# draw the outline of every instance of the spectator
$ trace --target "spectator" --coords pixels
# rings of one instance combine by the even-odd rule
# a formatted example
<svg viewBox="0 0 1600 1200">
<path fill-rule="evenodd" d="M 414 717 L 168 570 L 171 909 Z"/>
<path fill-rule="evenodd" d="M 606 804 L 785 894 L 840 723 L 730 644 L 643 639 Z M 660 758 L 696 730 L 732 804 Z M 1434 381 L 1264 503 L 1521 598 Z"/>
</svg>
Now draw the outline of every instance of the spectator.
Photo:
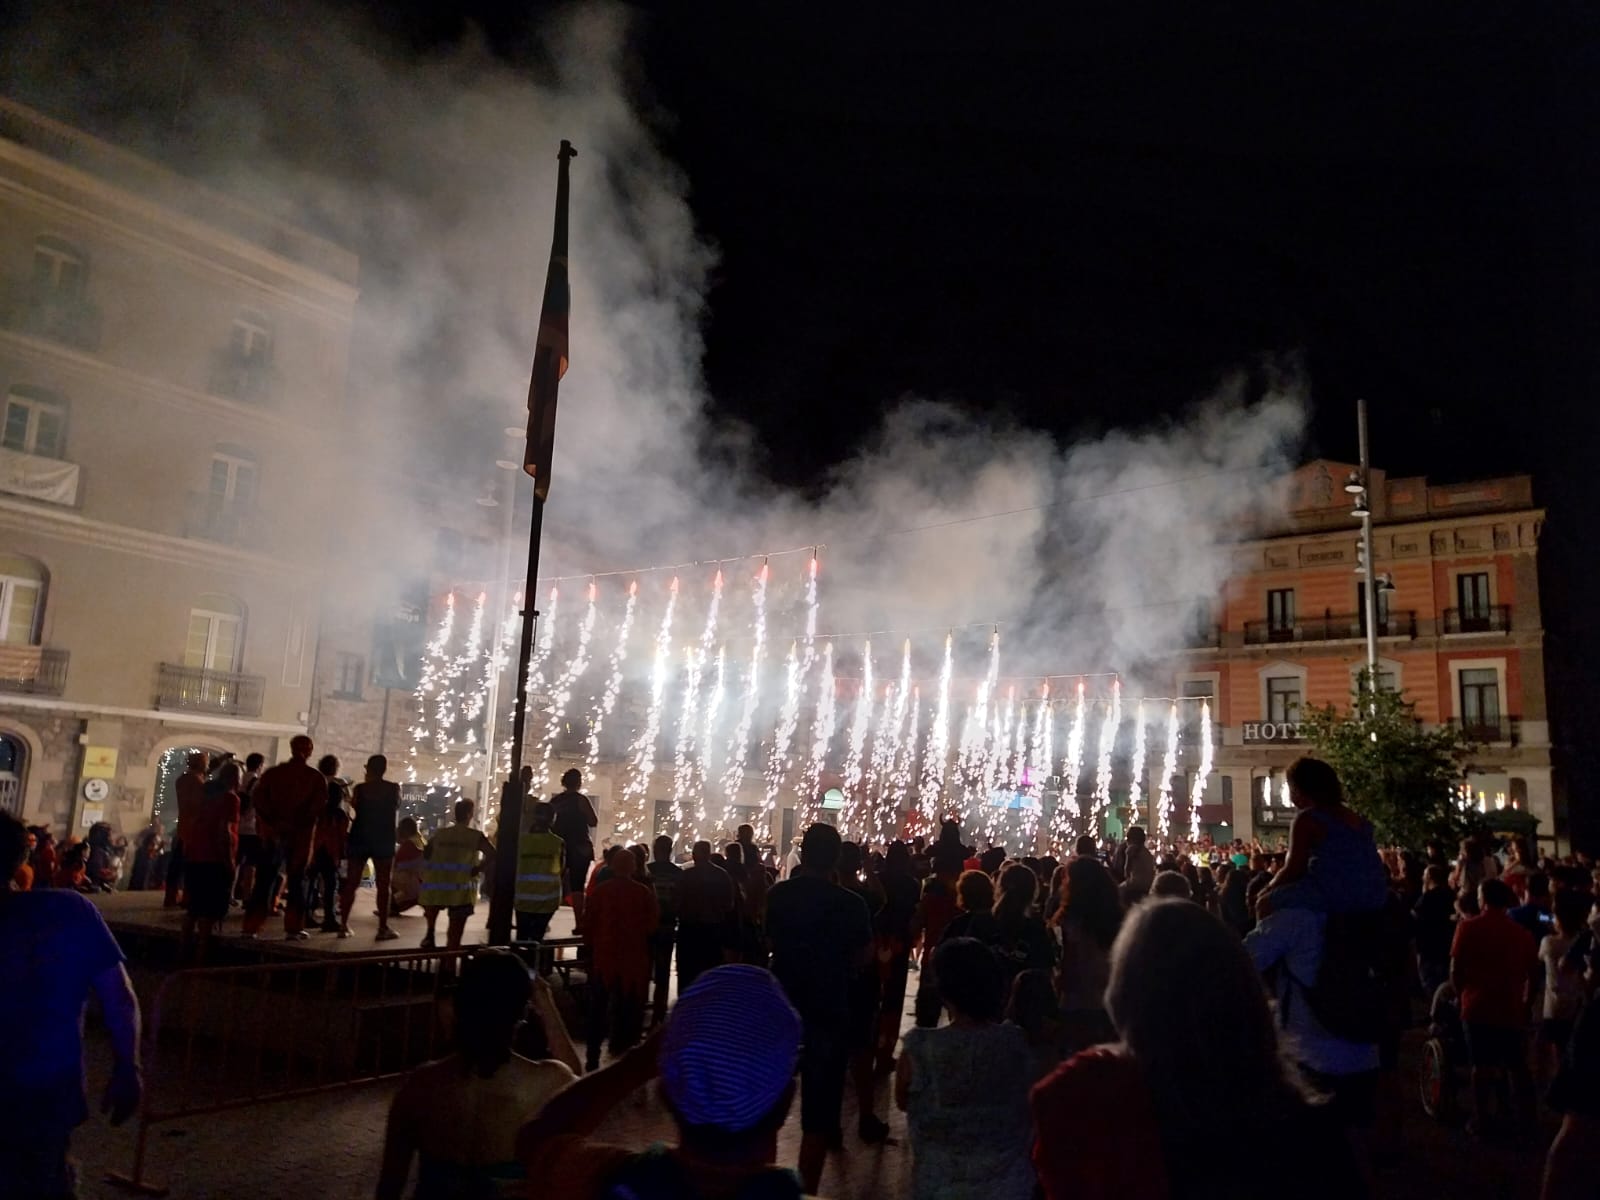
<svg viewBox="0 0 1600 1200">
<path fill-rule="evenodd" d="M 710 969 L 681 994 L 662 1030 L 607 1068 L 583 1078 L 556 1096 L 521 1130 L 516 1145 L 528 1179 L 539 1179 L 545 1194 L 578 1200 L 627 1196 L 742 1196 L 772 1200 L 800 1200 L 793 1173 L 774 1169 L 778 1135 L 792 1104 L 802 1024 L 770 973 L 743 963 Z M 588 1139 L 627 1097 L 659 1074 L 661 1094 L 678 1128 L 677 1146 L 643 1151 L 594 1142 Z"/>
<path fill-rule="evenodd" d="M 861 899 L 830 881 L 839 861 L 841 840 L 836 828 L 814 823 L 803 834 L 800 868 L 769 892 L 767 933 L 773 950 L 772 969 L 803 1021 L 804 1051 L 801 1062 L 802 1120 L 799 1171 L 805 1191 L 817 1192 L 827 1148 L 841 1139 L 841 1110 L 849 1053 L 850 993 L 855 975 L 870 966 L 872 933 L 869 914 Z M 863 1122 L 863 1134 L 874 1131 Z"/>
<path fill-rule="evenodd" d="M 972 938 L 959 937 L 943 940 L 934 956 L 950 1024 L 939 1029 L 917 1028 L 908 1032 L 895 1077 L 895 1103 L 907 1116 L 913 1155 L 913 1196 L 920 1200 L 950 1200 L 979 1195 L 1004 1200 L 1031 1200 L 1037 1181 L 1028 1155 L 1033 1135 L 1026 1104 L 1034 1076 L 1027 1040 L 1020 1027 L 1000 1023 L 1004 969 L 988 946 Z"/>
<path fill-rule="evenodd" d="M 1061 1008 L 1050 973 L 1042 970 L 1026 970 L 1014 978 L 1004 1020 L 1021 1029 L 1027 1041 L 1030 1064 L 1030 1082 L 1039 1080 L 1062 1062 L 1067 1030 L 1062 1020 Z"/>
<path fill-rule="evenodd" d="M 734 918 L 735 892 L 733 881 L 726 871 L 712 862 L 710 842 L 696 841 L 692 848 L 692 864 L 677 880 L 676 897 L 678 916 L 678 986 L 680 994 L 692 985 L 701 973 L 723 962 L 727 932 Z"/>
<path fill-rule="evenodd" d="M 405 817 L 399 821 L 397 829 L 397 847 L 391 882 L 392 886 L 391 913 L 405 912 L 419 903 L 424 862 L 425 846 L 415 818 Z"/>
<path fill-rule="evenodd" d="M 374 941 L 394 940 L 399 936 L 389 925 L 393 869 L 397 847 L 396 833 L 400 793 L 399 785 L 385 778 L 388 763 L 386 756 L 377 753 L 367 760 L 363 782 L 355 786 L 350 797 L 354 812 L 348 836 L 346 873 L 340 895 L 339 937 L 350 937 L 349 918 L 369 860 L 373 866 L 377 903 L 378 928 Z"/>
<path fill-rule="evenodd" d="M 1552 1079 L 1562 1058 L 1584 998 L 1583 982 L 1580 974 L 1564 968 L 1566 957 L 1584 930 L 1590 907 L 1589 897 L 1582 893 L 1562 892 L 1556 902 L 1553 930 L 1541 940 L 1538 952 L 1544 981 L 1539 1032 L 1540 1066 Z"/>
<path fill-rule="evenodd" d="M 958 880 L 963 873 L 952 855 L 947 854 L 930 862 L 931 875 L 923 883 L 921 897 L 911 925 L 913 938 L 920 936 L 922 943 L 921 969 L 915 1003 L 915 1019 L 918 1026 L 930 1027 L 937 1024 L 942 1006 L 937 992 L 936 975 L 933 969 L 933 951 L 945 935 L 946 929 L 959 915 Z M 991 885 L 989 895 L 991 908 L 993 891 Z"/>
<path fill-rule="evenodd" d="M 1435 992 L 1448 979 L 1450 951 L 1455 929 L 1455 894 L 1450 885 L 1448 868 L 1442 864 L 1431 864 L 1424 871 L 1424 890 L 1412 910 L 1412 927 L 1417 956 L 1419 978 L 1425 997 L 1431 1002 Z"/>
<path fill-rule="evenodd" d="M 529 813 L 529 828 L 518 839 L 518 860 L 514 900 L 516 939 L 521 943 L 543 942 L 555 912 L 560 907 L 563 891 L 564 841 L 553 832 L 553 810 L 548 803 L 534 803 Z"/>
<path fill-rule="evenodd" d="M 89 851 L 86 864 L 87 878 L 94 891 L 108 892 L 114 890 L 121 874 L 123 858 L 127 849 L 126 838 L 114 837 L 110 823 L 100 821 L 92 825 L 86 841 Z"/>
<path fill-rule="evenodd" d="M 335 755 L 325 755 L 319 761 L 317 769 L 326 780 L 326 808 L 318 820 L 312 862 L 312 873 L 319 900 L 323 909 L 322 932 L 350 936 L 342 927 L 338 914 L 339 896 L 339 864 L 347 857 L 349 833 L 353 811 L 348 783 L 338 776 L 340 761 Z"/>
<path fill-rule="evenodd" d="M 177 908 L 180 902 L 185 860 L 184 841 L 189 819 L 196 810 L 202 797 L 205 782 L 206 756 L 203 752 L 194 752 L 187 755 L 185 772 L 173 783 L 178 814 L 167 871 L 164 908 Z"/>
<path fill-rule="evenodd" d="M 55 886 L 54 882 L 59 863 L 60 853 L 53 834 L 47 827 L 39 826 L 31 830 L 34 836 L 34 844 L 30 857 L 30 862 L 33 869 L 33 888 L 40 889 Z"/>
<path fill-rule="evenodd" d="M 1282 1054 L 1264 992 L 1249 957 L 1229 930 L 1195 904 L 1153 899 L 1131 911 L 1114 946 L 1107 1007 L 1120 1042 L 1079 1053 L 1038 1084 L 1031 1095 L 1037 1135 L 1033 1156 L 1046 1200 L 1127 1200 L 1198 1194 L 1235 1194 L 1238 1180 L 1219 1180 L 1208 1188 L 1207 1164 L 1237 1128 L 1256 1130 L 1250 1170 L 1257 1179 L 1293 1176 L 1296 1196 L 1347 1197 L 1362 1194 L 1362 1183 L 1344 1146 L 1321 1135 L 1313 1106 Z"/>
<path fill-rule="evenodd" d="M 880 1143 L 888 1138 L 889 1126 L 876 1117 L 874 1059 L 877 1042 L 878 1020 L 881 995 L 881 983 L 875 955 L 865 968 L 855 973 L 851 981 L 849 996 L 849 1028 L 850 1070 L 860 1114 L 858 1132 L 867 1143 Z M 864 874 L 861 848 L 857 843 L 846 841 L 841 846 L 837 877 L 840 886 L 858 896 L 866 907 L 875 930 L 885 902 L 885 893 L 874 877 Z"/>
<path fill-rule="evenodd" d="M 1258 919 L 1275 908 L 1294 907 L 1325 913 L 1370 912 L 1382 908 L 1388 893 L 1388 874 L 1379 855 L 1372 824 L 1345 804 L 1342 786 L 1334 769 L 1320 760 L 1303 757 L 1292 763 L 1286 773 L 1291 802 L 1299 811 L 1292 828 L 1289 857 L 1254 908 Z"/>
<path fill-rule="evenodd" d="M 1536 943 L 1549 933 L 1553 920 L 1553 912 L 1549 877 L 1540 871 L 1519 876 L 1521 887 L 1520 894 L 1513 888 L 1514 904 L 1508 914 L 1513 921 L 1528 931 Z"/>
<path fill-rule="evenodd" d="M 1165 870 L 1157 873 L 1149 891 L 1152 896 L 1160 898 L 1172 898 L 1188 900 L 1193 898 L 1193 892 L 1189 879 L 1179 871 Z"/>
<path fill-rule="evenodd" d="M 633 854 L 624 849 L 612 857 L 610 878 L 595 887 L 587 907 L 584 935 L 590 952 L 589 1009 L 586 1066 L 591 1071 L 598 1068 L 602 1041 L 609 1037 L 612 1055 L 620 1055 L 638 1041 L 652 971 L 651 936 L 657 928 L 657 905 L 652 889 L 635 877 L 638 862 Z"/>
<path fill-rule="evenodd" d="M 1486 856 L 1482 843 L 1474 836 L 1462 840 L 1458 859 L 1450 881 L 1459 894 L 1477 896 L 1479 886 L 1487 878 L 1492 878 L 1486 864 Z"/>
<path fill-rule="evenodd" d="M 912 930 L 921 890 L 913 875 L 909 849 L 903 841 L 895 840 L 888 845 L 878 877 L 884 892 L 884 906 L 877 919 L 874 935 L 882 985 L 875 1068 L 877 1074 L 887 1075 L 893 1069 L 893 1055 L 904 1013 L 913 938 Z"/>
<path fill-rule="evenodd" d="M 1479 912 L 1457 926 L 1451 953 L 1450 981 L 1456 989 L 1467 1046 L 1474 1106 L 1473 1132 L 1480 1136 L 1487 1134 L 1491 1093 L 1501 1092 L 1507 1102 L 1507 1112 L 1531 1121 L 1533 1095 L 1525 1042 L 1529 986 L 1538 962 L 1538 951 L 1531 934 L 1511 920 L 1507 912 L 1514 896 L 1501 880 L 1487 879 L 1479 887 Z"/>
<path fill-rule="evenodd" d="M 0 987 L 0 1096 L 4 1096 L 5 1120 L 0 1122 L 0 1193 L 22 1197 L 62 1197 L 75 1195 L 74 1170 L 68 1157 L 72 1131 L 89 1117 L 81 1030 L 88 993 L 95 992 L 116 1059 L 101 1107 L 118 1126 L 137 1110 L 143 1092 L 139 1064 L 139 1008 L 119 947 L 95 907 L 80 895 L 46 889 L 26 892 L 0 891 L 0 959 L 6 979 Z M 0 878 L 10 878 L 27 855 L 25 826 L 13 816 L 0 811 Z"/>
<path fill-rule="evenodd" d="M 668 1006 L 671 964 L 677 929 L 677 888 L 684 871 L 672 861 L 674 846 L 672 838 L 662 834 L 654 840 L 653 859 L 648 867 L 649 878 L 657 900 L 658 923 L 651 945 L 653 970 L 652 1026 L 661 1024 L 665 1020 Z"/>
<path fill-rule="evenodd" d="M 309 899 L 305 880 L 313 853 L 317 823 L 328 806 L 328 779 L 306 761 L 315 749 L 311 738 L 299 734 L 290 741 L 291 758 L 265 771 L 251 795 L 263 844 L 264 864 L 258 869 L 256 884 L 246 908 L 244 930 L 247 937 L 258 937 L 271 911 L 280 868 L 286 872 L 284 920 L 285 940 L 305 940 L 308 936 L 305 929 Z"/>
<path fill-rule="evenodd" d="M 454 824 L 436 832 L 424 851 L 421 892 L 426 929 L 419 948 L 425 950 L 436 949 L 435 930 L 440 911 L 447 912 L 447 950 L 456 950 L 461 946 L 466 923 L 474 911 L 481 877 L 493 871 L 495 849 L 482 832 L 472 827 L 475 808 L 474 801 L 463 799 L 454 804 Z"/>
<path fill-rule="evenodd" d="M 406 1078 L 389 1108 L 377 1194 L 378 1200 L 400 1200 L 414 1158 L 418 1161 L 416 1196 L 420 1200 L 450 1197 L 487 1197 L 505 1194 L 525 1177 L 516 1153 L 517 1133 L 527 1113 L 535 1112 L 577 1078 L 577 1055 L 547 983 L 530 977 L 520 960 L 506 950 L 482 950 L 465 965 L 453 997 L 454 1054 L 419 1068 Z M 530 1001 L 552 1054 L 535 1062 L 512 1050 L 518 1028 L 528 1015 Z"/>
<path fill-rule="evenodd" d="M 1126 839 L 1114 855 L 1112 873 L 1117 882 L 1125 886 L 1132 895 L 1141 897 L 1149 892 L 1156 875 L 1155 859 L 1147 847 L 1147 833 L 1142 827 L 1132 825 L 1127 832 Z"/>
<path fill-rule="evenodd" d="M 1123 912 L 1116 887 L 1108 871 L 1095 859 L 1077 858 L 1068 864 L 1060 909 L 1051 918 L 1062 949 L 1057 979 L 1067 1050 L 1071 1053 L 1112 1038 L 1112 1030 L 1105 1008 L 1105 994 L 1110 975 L 1112 948 L 1123 921 Z"/>
<path fill-rule="evenodd" d="M 1562 1116 L 1561 1125 L 1548 1151 L 1540 1200 L 1591 1200 L 1595 1193 L 1595 1180 L 1600 1177 L 1600 1006 L 1591 1003 L 1584 1006 L 1576 1020 L 1557 1075 L 1549 1093 L 1549 1105 Z"/>
<path fill-rule="evenodd" d="M 554 814 L 552 830 L 564 840 L 567 875 L 566 891 L 574 910 L 576 931 L 582 933 L 585 914 L 585 884 L 595 856 L 589 830 L 598 826 L 598 818 L 590 799 L 581 792 L 582 776 L 577 769 L 569 769 L 561 777 L 562 790 L 550 801 Z M 531 784 L 531 773 L 525 770 L 525 788 Z"/>
<path fill-rule="evenodd" d="M 1251 881 L 1247 856 L 1235 855 L 1235 859 L 1245 857 L 1245 866 L 1231 862 L 1224 870 L 1218 904 L 1218 914 L 1229 929 L 1242 939 L 1253 927 L 1255 921 L 1246 895 Z"/>
<path fill-rule="evenodd" d="M 197 961 L 204 961 L 211 937 L 229 911 L 238 853 L 239 787 L 242 774 L 237 762 L 224 763 L 219 775 L 220 788 L 204 795 L 189 820 L 186 856 L 186 913 L 181 936 L 185 947 L 198 935 L 195 953 Z"/>
</svg>

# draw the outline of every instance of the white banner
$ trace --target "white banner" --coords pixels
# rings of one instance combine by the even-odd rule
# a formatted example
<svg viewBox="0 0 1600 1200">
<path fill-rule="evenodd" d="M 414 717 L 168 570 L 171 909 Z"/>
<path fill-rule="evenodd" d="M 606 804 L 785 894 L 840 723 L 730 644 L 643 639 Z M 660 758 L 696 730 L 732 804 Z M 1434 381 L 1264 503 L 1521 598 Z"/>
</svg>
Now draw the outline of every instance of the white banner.
<svg viewBox="0 0 1600 1200">
<path fill-rule="evenodd" d="M 0 447 L 0 491 L 29 498 L 67 506 L 75 506 L 81 469 L 77 463 L 21 453 Z"/>
</svg>

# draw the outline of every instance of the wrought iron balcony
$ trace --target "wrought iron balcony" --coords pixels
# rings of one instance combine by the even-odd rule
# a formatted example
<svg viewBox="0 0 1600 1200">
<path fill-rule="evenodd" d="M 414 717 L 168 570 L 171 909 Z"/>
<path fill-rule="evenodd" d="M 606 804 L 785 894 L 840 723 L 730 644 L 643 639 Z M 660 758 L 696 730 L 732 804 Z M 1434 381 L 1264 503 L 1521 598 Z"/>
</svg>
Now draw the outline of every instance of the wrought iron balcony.
<svg viewBox="0 0 1600 1200">
<path fill-rule="evenodd" d="M 60 696 L 64 690 L 69 660 L 69 651 L 33 646 L 0 645 L 0 692 Z"/>
<path fill-rule="evenodd" d="M 1519 719 L 1507 716 L 1465 719 L 1457 717 L 1449 720 L 1450 726 L 1462 730 L 1471 742 L 1486 745 L 1516 745 L 1520 739 Z"/>
<path fill-rule="evenodd" d="M 265 679 L 261 676 L 204 669 L 163 662 L 159 665 L 156 708 L 255 718 L 261 714 Z"/>
<path fill-rule="evenodd" d="M 1496 605 L 1483 608 L 1473 609 L 1447 608 L 1444 613 L 1443 632 L 1447 634 L 1474 633 L 1502 633 L 1511 630 L 1510 606 Z"/>
<path fill-rule="evenodd" d="M 1358 640 L 1366 637 L 1364 616 L 1360 613 L 1346 614 L 1326 613 L 1320 617 L 1285 623 L 1268 620 L 1246 621 L 1243 641 L 1248 645 L 1349 640 Z M 1379 637 L 1417 637 L 1416 613 L 1412 610 L 1393 610 L 1378 621 L 1377 632 Z"/>
<path fill-rule="evenodd" d="M 29 280 L 10 280 L 0 287 L 0 325 L 16 332 L 43 338 L 83 350 L 93 350 L 98 347 L 101 335 L 101 315 L 99 309 L 82 296 L 62 292 Z"/>
<path fill-rule="evenodd" d="M 186 513 L 185 536 L 244 549 L 257 549 L 263 545 L 265 538 L 264 524 L 255 508 L 209 491 L 189 493 Z"/>
</svg>

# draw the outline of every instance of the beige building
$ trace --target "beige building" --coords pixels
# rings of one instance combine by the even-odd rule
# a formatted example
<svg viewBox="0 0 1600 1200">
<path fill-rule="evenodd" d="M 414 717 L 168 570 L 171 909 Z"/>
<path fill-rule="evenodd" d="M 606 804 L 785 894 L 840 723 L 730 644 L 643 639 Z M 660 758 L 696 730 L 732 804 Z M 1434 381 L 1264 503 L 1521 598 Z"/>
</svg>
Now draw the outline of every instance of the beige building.
<svg viewBox="0 0 1600 1200">
<path fill-rule="evenodd" d="M 282 742 L 308 724 L 317 641 L 325 470 L 311 430 L 336 425 L 342 408 L 358 263 L 352 254 L 19 105 L 0 99 L 0 583 L 0 807 L 79 835 L 97 818 L 129 832 L 149 819 L 164 769 L 188 746 L 280 755 Z"/>
</svg>

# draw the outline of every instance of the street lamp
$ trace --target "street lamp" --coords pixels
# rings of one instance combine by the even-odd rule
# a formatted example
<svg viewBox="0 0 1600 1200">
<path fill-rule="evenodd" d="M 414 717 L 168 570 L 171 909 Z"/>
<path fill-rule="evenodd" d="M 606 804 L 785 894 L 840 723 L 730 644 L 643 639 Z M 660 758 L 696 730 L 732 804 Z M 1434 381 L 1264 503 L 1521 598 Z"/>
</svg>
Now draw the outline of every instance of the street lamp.
<svg viewBox="0 0 1600 1200">
<path fill-rule="evenodd" d="M 1361 561 L 1358 571 L 1364 576 L 1363 609 L 1366 639 L 1368 688 L 1375 694 L 1378 680 L 1377 653 L 1377 581 L 1374 570 L 1367 408 L 1365 399 L 1358 399 L 1358 414 L 1359 469 L 1350 475 L 1344 489 L 1353 499 L 1351 516 L 1361 522 Z"/>
</svg>

